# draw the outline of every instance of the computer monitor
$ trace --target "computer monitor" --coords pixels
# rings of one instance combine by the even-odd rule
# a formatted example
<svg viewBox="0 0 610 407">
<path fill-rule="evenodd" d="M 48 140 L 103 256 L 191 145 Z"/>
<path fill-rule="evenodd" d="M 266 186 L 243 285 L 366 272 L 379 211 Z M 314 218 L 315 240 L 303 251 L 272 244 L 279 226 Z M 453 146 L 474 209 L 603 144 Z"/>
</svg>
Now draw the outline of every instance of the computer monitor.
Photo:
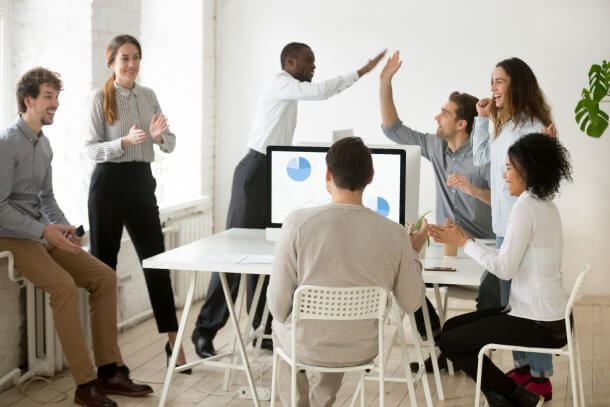
<svg viewBox="0 0 610 407">
<path fill-rule="evenodd" d="M 269 215 L 268 228 L 280 228 L 287 214 L 296 209 L 321 205 L 330 203 L 331 197 L 326 188 L 325 179 L 326 165 L 325 158 L 329 147 L 293 146 L 269 146 L 267 150 L 268 170 L 268 211 Z M 365 188 L 363 199 L 364 205 L 384 216 L 400 224 L 405 225 L 405 200 L 406 152 L 402 149 L 378 148 L 372 148 L 373 167 L 375 172 L 372 183 Z"/>
</svg>

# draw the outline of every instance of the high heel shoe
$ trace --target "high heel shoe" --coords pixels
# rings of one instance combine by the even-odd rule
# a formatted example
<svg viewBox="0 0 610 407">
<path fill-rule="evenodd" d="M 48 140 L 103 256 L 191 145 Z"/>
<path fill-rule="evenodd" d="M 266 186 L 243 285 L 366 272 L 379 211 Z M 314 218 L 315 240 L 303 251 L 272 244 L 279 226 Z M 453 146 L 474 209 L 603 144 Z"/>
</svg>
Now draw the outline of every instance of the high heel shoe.
<svg viewBox="0 0 610 407">
<path fill-rule="evenodd" d="M 166 358 L 166 364 L 168 367 L 169 363 L 169 360 L 171 356 L 172 352 L 169 342 L 167 342 L 165 346 Z M 192 370 L 191 368 L 180 371 L 179 373 L 191 375 L 192 374 Z M 178 367 L 183 366 L 177 364 L 176 367 Z"/>
</svg>

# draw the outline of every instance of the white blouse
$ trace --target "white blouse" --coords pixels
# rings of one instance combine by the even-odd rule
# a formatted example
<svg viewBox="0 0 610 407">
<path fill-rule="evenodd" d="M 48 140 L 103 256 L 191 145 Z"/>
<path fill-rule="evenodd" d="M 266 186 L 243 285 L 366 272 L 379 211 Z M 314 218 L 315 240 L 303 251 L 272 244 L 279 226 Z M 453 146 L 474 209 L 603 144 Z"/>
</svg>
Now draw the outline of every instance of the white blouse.
<svg viewBox="0 0 610 407">
<path fill-rule="evenodd" d="M 552 201 L 539 199 L 533 193 L 525 191 L 519 196 L 512 208 L 509 218 L 505 237 L 500 251 L 488 247 L 469 239 L 464 248 L 465 253 L 499 278 L 505 280 L 512 280 L 509 303 L 511 308 L 510 315 L 540 321 L 554 321 L 563 319 L 568 296 L 563 288 L 562 281 L 561 265 L 563 246 L 562 226 L 558 209 Z"/>
</svg>

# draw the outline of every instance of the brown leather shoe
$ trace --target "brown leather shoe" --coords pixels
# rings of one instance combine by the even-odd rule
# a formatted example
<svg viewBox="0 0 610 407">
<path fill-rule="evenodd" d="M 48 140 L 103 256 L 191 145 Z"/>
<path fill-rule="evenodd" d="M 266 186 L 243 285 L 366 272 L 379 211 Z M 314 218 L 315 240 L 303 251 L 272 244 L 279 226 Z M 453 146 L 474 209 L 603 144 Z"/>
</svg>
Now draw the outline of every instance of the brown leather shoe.
<svg viewBox="0 0 610 407">
<path fill-rule="evenodd" d="M 98 381 L 93 381 L 81 387 L 77 386 L 74 398 L 74 403 L 82 406 L 93 407 L 117 407 L 117 403 L 107 397 L 103 390 L 99 386 Z"/>
<path fill-rule="evenodd" d="M 147 385 L 134 383 L 129 377 L 128 370 L 123 366 L 117 368 L 117 370 L 114 376 L 107 378 L 99 378 L 98 381 L 101 388 L 106 394 L 115 394 L 133 397 L 142 397 L 154 392 L 153 391 L 152 387 Z"/>
</svg>

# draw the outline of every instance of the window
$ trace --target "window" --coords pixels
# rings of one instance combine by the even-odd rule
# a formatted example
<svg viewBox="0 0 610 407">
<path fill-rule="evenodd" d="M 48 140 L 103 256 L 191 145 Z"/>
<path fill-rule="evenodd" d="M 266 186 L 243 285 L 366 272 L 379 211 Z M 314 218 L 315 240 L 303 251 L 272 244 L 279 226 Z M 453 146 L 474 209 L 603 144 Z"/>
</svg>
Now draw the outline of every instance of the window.
<svg viewBox="0 0 610 407">
<path fill-rule="evenodd" d="M 0 125 L 5 126 L 10 120 L 10 115 L 9 111 L 10 101 L 9 96 L 11 87 L 8 83 L 10 62 L 10 54 L 9 31 L 8 27 L 9 19 L 9 0 L 0 0 Z"/>
</svg>

